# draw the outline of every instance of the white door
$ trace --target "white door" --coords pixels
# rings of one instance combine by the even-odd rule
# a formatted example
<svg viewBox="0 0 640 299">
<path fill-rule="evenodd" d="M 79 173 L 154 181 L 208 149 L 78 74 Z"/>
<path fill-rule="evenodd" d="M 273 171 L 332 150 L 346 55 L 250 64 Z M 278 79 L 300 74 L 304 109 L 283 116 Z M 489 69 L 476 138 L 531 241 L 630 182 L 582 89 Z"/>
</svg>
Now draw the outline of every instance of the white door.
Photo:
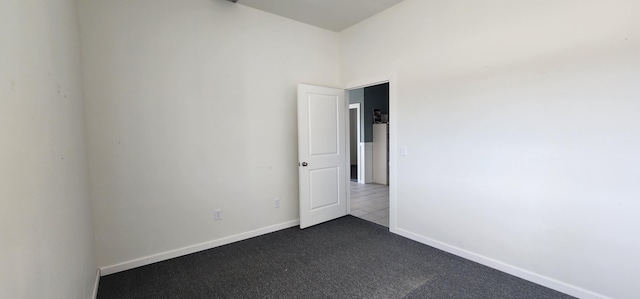
<svg viewBox="0 0 640 299">
<path fill-rule="evenodd" d="M 299 163 L 300 227 L 304 228 L 346 215 L 347 211 L 347 169 L 346 156 L 347 152 L 346 127 L 346 113 L 347 109 L 344 90 L 309 85 L 298 84 L 298 121 Z"/>
</svg>

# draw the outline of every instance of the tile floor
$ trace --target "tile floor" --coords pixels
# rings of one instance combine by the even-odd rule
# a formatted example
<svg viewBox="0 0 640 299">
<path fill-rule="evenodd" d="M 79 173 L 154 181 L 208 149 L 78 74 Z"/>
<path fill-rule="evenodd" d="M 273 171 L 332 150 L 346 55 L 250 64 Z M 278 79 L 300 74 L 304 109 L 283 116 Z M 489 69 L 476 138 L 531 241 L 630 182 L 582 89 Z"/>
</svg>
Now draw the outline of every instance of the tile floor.
<svg viewBox="0 0 640 299">
<path fill-rule="evenodd" d="M 351 215 L 369 221 L 388 227 L 389 227 L 389 187 L 384 185 L 374 184 L 359 184 L 355 182 L 351 182 Z"/>
</svg>

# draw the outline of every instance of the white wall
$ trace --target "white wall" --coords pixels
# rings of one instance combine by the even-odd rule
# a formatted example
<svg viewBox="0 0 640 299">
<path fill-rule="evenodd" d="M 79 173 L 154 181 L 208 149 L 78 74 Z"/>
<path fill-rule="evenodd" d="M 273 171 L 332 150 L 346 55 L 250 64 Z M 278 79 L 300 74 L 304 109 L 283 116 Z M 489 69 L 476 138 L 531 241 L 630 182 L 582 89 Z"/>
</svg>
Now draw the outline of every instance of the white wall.
<svg viewBox="0 0 640 299">
<path fill-rule="evenodd" d="M 0 298 L 91 298 L 96 274 L 96 268 L 86 163 L 79 38 L 76 3 L 71 0 L 0 0 L 0 11 L 0 217 Z"/>
<path fill-rule="evenodd" d="M 80 11 L 85 78 L 91 184 L 99 267 L 106 267 L 283 223 L 294 225 L 298 218 L 296 89 L 299 82 L 332 86 L 338 85 L 338 34 L 320 29 L 225 1 L 199 0 L 177 1 L 81 0 Z M 214 221 L 213 211 L 222 208 L 223 221 Z M 281 197 L 281 208 L 274 209 L 274 197 Z"/>
<path fill-rule="evenodd" d="M 640 119 L 638 115 L 640 108 L 640 2 L 634 0 L 598 1 L 498 1 L 441 1 L 407 0 L 397 6 L 341 33 L 341 79 L 343 86 L 382 76 L 395 75 L 397 107 L 394 123 L 397 127 L 397 146 L 407 145 L 409 156 L 397 158 L 396 232 L 458 253 L 583 297 L 603 295 L 618 298 L 635 298 L 640 291 L 637 281 L 637 268 L 640 263 L 640 219 L 637 215 L 640 205 Z"/>
</svg>

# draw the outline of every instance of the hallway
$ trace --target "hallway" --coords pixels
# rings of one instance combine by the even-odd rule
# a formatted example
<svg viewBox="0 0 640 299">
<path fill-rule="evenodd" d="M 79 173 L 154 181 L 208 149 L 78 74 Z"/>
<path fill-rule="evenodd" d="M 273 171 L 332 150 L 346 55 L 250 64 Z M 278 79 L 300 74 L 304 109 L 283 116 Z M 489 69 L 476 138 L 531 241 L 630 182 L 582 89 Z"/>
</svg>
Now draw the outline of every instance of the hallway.
<svg viewBox="0 0 640 299">
<path fill-rule="evenodd" d="M 372 222 L 388 227 L 389 227 L 389 187 L 384 185 L 374 184 L 359 184 L 355 182 L 351 182 L 351 215 Z"/>
</svg>

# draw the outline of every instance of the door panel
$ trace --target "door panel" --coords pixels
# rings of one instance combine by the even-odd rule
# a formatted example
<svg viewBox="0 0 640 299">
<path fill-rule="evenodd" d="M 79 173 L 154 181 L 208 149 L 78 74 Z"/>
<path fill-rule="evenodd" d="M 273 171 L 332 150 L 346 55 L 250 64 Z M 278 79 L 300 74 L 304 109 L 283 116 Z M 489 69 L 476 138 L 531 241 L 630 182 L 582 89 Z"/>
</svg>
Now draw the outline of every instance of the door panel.
<svg viewBox="0 0 640 299">
<path fill-rule="evenodd" d="M 298 89 L 298 116 L 300 207 L 300 227 L 304 228 L 346 215 L 347 208 L 346 204 L 347 192 L 346 141 L 346 113 L 347 109 L 344 90 L 309 85 L 299 84 Z"/>
<path fill-rule="evenodd" d="M 337 97 L 317 94 L 308 94 L 309 114 L 309 153 L 311 156 L 320 155 L 338 155 L 339 151 L 338 147 L 339 143 L 337 131 L 339 124 L 337 112 L 339 102 Z"/>
<path fill-rule="evenodd" d="M 331 168 L 312 170 L 309 172 L 310 180 L 310 209 L 311 211 L 331 205 L 340 204 L 338 190 L 332 186 L 340 185 L 338 181 L 340 178 L 339 171 L 341 170 L 337 167 L 331 167 Z"/>
</svg>

